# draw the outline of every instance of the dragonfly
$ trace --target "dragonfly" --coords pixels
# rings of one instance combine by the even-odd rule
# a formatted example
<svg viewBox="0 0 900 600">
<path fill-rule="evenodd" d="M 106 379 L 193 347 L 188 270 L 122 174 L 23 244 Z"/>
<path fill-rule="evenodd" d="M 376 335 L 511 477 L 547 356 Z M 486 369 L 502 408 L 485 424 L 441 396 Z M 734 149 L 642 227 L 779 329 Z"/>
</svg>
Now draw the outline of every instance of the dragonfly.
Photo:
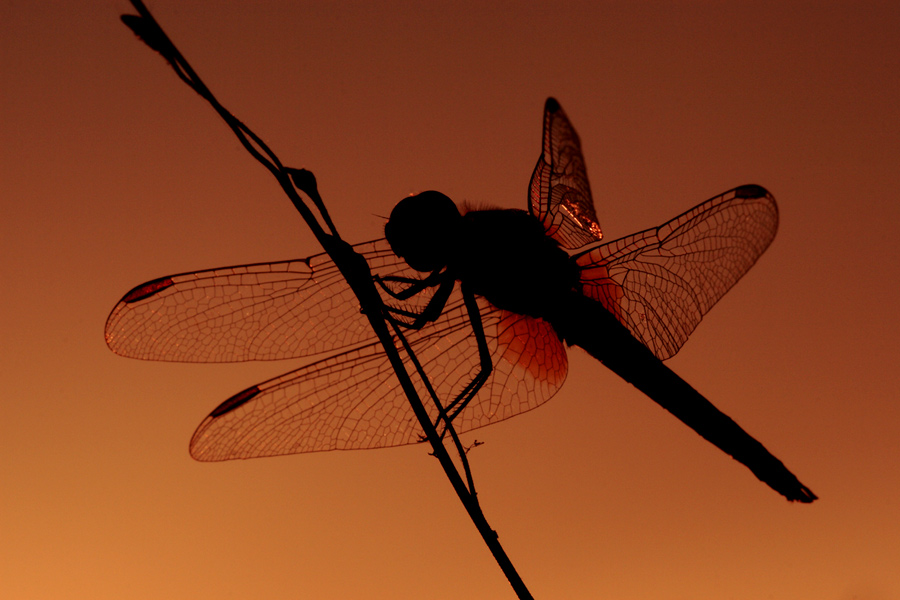
<svg viewBox="0 0 900 600">
<path fill-rule="evenodd" d="M 609 242 L 604 241 L 591 194 L 580 139 L 559 103 L 552 97 L 545 102 L 541 152 L 529 183 L 527 210 L 503 209 L 461 210 L 440 192 L 428 191 L 401 200 L 385 225 L 385 238 L 352 246 L 369 264 L 386 315 L 395 325 L 395 339 L 403 338 L 408 365 L 431 418 L 463 434 L 537 408 L 560 390 L 567 376 L 567 346 L 579 346 L 748 469 L 790 501 L 811 502 L 817 498 L 780 460 L 663 363 L 680 349 L 706 313 L 748 271 L 775 238 L 779 213 L 773 196 L 760 185 L 744 185 L 707 200 L 662 225 Z M 388 360 L 350 288 L 327 253 L 303 259 L 250 264 L 171 275 L 136 286 L 117 303 L 106 322 L 105 337 L 110 350 L 120 355 L 146 360 L 209 363 L 307 358 L 307 364 L 241 391 L 221 403 L 200 423 L 190 442 L 191 456 L 204 462 L 323 451 L 389 447 L 422 442 L 424 435 Z"/>
</svg>

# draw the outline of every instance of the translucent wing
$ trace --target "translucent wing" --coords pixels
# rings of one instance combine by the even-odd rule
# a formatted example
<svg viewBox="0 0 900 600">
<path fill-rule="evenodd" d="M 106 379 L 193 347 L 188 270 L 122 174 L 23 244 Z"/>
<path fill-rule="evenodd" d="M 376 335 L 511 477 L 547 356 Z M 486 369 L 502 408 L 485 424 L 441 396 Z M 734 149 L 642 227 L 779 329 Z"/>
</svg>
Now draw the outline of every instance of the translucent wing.
<svg viewBox="0 0 900 600">
<path fill-rule="evenodd" d="M 391 367 L 349 287 L 326 254 L 301 260 L 239 266 L 164 277 L 134 288 L 116 305 L 107 322 L 106 336 L 110 349 L 122 355 L 151 360 L 210 362 L 277 359 L 314 355 L 326 351 L 345 351 L 250 388 L 225 401 L 201 424 L 191 443 L 192 453 L 201 461 L 327 450 L 389 446 L 420 442 L 420 429 Z M 565 350 L 551 326 L 542 321 L 505 312 L 478 298 L 494 366 L 491 378 L 454 422 L 459 432 L 481 427 L 534 408 L 551 397 L 564 382 L 567 366 Z M 459 288 L 454 290 L 437 322 L 405 333 L 442 403 L 450 403 L 473 377 L 479 365 L 477 348 Z M 367 259 L 373 273 L 382 276 L 417 277 L 382 239 L 354 247 Z M 428 289 L 403 302 L 383 292 L 383 300 L 391 307 L 418 314 L 429 301 L 434 290 Z M 434 419 L 438 413 L 420 379 L 413 378 Z"/>
<path fill-rule="evenodd" d="M 558 102 L 550 97 L 545 103 L 542 146 L 542 153 L 534 169 L 529 188 L 530 202 L 529 211 L 542 222 L 548 235 L 556 240 L 564 248 L 577 249 L 600 240 L 602 235 L 595 211 L 578 136 Z"/>
<path fill-rule="evenodd" d="M 667 359 L 676 353 L 712 306 L 746 273 L 773 240 L 778 226 L 778 211 L 774 198 L 762 187 L 748 184 L 708 200 L 665 224 L 597 247 L 577 257 L 582 273 L 583 293 L 601 303 L 660 359 Z"/>
<path fill-rule="evenodd" d="M 227 400 L 200 424 L 191 441 L 191 454 L 199 460 L 212 461 L 342 449 L 358 449 L 403 445 L 422 441 L 422 431 L 380 345 L 372 344 L 326 359 L 248 389 Z M 502 311 L 479 299 L 494 369 L 490 379 L 453 422 L 458 432 L 476 429 L 532 409 L 549 399 L 564 382 L 567 365 L 564 348 L 550 325 L 542 321 Z M 444 406 L 456 397 L 473 376 L 478 364 L 478 351 L 458 290 L 440 319 L 423 336 L 410 331 L 411 346 Z M 438 408 L 431 400 L 421 379 L 414 375 L 413 382 L 433 421 L 438 418 Z"/>
<path fill-rule="evenodd" d="M 113 351 L 124 356 L 149 360 L 192 362 L 223 362 L 283 359 L 310 355 L 372 342 L 375 337 L 365 317 L 360 314 L 359 304 L 346 282 L 326 253 L 305 259 L 221 268 L 165 277 L 138 286 L 125 295 L 112 311 L 106 323 L 106 342 Z M 383 239 L 355 246 L 379 275 L 414 275 Z"/>
</svg>

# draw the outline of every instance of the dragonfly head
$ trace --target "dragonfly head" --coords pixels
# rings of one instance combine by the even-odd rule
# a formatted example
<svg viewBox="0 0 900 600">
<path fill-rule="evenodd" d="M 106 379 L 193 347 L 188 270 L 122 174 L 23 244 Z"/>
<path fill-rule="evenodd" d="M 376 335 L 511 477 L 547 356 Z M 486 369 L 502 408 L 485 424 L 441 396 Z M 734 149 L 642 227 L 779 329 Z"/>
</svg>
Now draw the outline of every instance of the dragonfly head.
<svg viewBox="0 0 900 600">
<path fill-rule="evenodd" d="M 405 198 L 395 206 L 385 227 L 385 236 L 395 254 L 404 259 L 411 268 L 421 272 L 431 272 L 442 269 L 448 264 L 452 250 L 462 225 L 462 217 L 454 202 L 444 194 L 434 191 L 427 191 Z"/>
</svg>

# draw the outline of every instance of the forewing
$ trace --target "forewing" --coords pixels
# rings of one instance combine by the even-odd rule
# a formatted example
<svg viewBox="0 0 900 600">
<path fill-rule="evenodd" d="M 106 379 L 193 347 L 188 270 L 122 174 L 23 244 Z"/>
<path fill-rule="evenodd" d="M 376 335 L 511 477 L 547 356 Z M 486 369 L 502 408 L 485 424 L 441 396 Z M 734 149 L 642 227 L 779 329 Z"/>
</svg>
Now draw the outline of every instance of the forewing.
<svg viewBox="0 0 900 600">
<path fill-rule="evenodd" d="M 196 459 L 212 461 L 344 449 L 357 449 L 404 445 L 423 441 L 423 434 L 387 358 L 379 344 L 372 344 L 307 366 L 244 391 L 226 401 L 201 423 L 191 441 L 191 453 Z M 554 394 L 566 377 L 566 358 L 563 346 L 548 323 L 504 312 L 479 299 L 494 367 L 491 378 L 453 422 L 458 432 L 473 430 L 534 408 Z M 457 290 L 438 321 L 420 330 L 408 330 L 407 337 L 442 406 L 448 406 L 477 372 L 478 351 L 465 308 Z M 440 412 L 407 356 L 406 365 L 418 393 L 434 423 Z"/>
<path fill-rule="evenodd" d="M 123 297 L 110 314 L 106 324 L 106 342 L 119 355 L 149 360 L 192 362 L 223 362 L 282 359 L 310 355 L 372 342 L 374 335 L 366 319 L 360 312 L 359 303 L 339 271 L 326 253 L 305 259 L 246 265 L 181 274 L 158 279 L 138 286 Z M 355 246 L 368 261 L 374 273 L 385 276 L 411 273 L 401 259 L 395 256 L 384 239 Z"/>
<path fill-rule="evenodd" d="M 530 212 L 542 222 L 546 232 L 564 248 L 577 249 L 598 241 L 602 236 L 591 194 L 579 138 L 560 105 L 555 99 L 549 98 L 545 105 L 542 144 L 542 153 L 535 167 L 530 184 Z"/>
<path fill-rule="evenodd" d="M 746 273 L 773 240 L 778 226 L 778 210 L 774 198 L 762 187 L 748 184 L 708 200 L 665 224 L 597 247 L 577 257 L 585 295 L 598 300 L 661 359 L 667 359 L 676 353 L 712 306 Z"/>
</svg>

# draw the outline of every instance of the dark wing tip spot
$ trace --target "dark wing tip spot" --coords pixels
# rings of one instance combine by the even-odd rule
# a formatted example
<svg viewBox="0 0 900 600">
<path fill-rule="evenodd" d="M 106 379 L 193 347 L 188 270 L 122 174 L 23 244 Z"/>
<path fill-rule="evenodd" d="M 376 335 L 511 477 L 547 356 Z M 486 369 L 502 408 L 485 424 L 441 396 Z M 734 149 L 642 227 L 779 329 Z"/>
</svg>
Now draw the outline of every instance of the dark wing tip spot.
<svg viewBox="0 0 900 600">
<path fill-rule="evenodd" d="M 761 186 L 753 184 L 737 187 L 734 192 L 737 198 L 749 199 L 760 198 L 768 195 L 768 191 Z"/>
<path fill-rule="evenodd" d="M 134 288 L 130 291 L 122 298 L 122 302 L 129 303 L 134 303 L 152 296 L 169 287 L 175 284 L 170 277 L 164 277 L 140 285 Z"/>
<path fill-rule="evenodd" d="M 241 406 L 260 393 L 259 386 L 253 386 L 231 397 L 223 402 L 215 409 L 211 412 L 210 417 L 215 418 L 223 415 Z"/>
<path fill-rule="evenodd" d="M 561 109 L 559 102 L 553 97 L 549 97 L 545 104 L 545 112 L 555 113 Z"/>
</svg>

